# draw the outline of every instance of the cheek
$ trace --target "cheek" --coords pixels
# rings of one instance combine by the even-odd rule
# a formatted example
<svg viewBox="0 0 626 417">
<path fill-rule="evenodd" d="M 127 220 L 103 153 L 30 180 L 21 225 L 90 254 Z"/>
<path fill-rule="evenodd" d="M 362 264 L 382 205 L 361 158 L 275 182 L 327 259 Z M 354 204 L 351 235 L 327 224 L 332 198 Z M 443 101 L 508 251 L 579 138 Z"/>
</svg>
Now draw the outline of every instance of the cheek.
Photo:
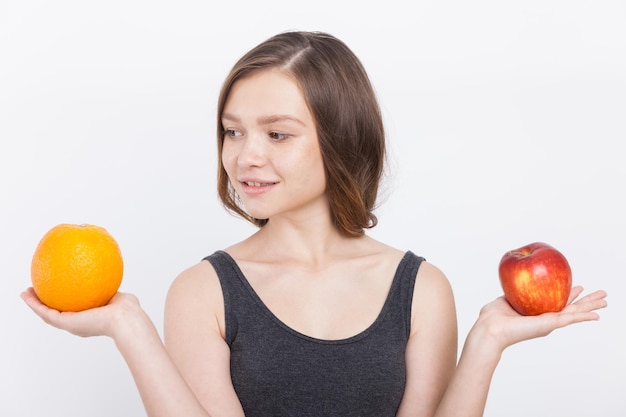
<svg viewBox="0 0 626 417">
<path fill-rule="evenodd" d="M 311 158 L 312 168 L 322 176 L 325 178 L 325 169 L 324 162 L 319 145 L 315 144 L 310 151 L 310 155 L 314 155 L 314 158 Z"/>
<path fill-rule="evenodd" d="M 236 163 L 236 155 L 233 151 L 231 147 L 224 144 L 222 148 L 221 157 L 221 161 L 222 165 L 230 177 L 233 170 Z"/>
<path fill-rule="evenodd" d="M 302 173 L 308 183 L 312 186 L 326 188 L 326 176 L 324 164 L 319 147 L 311 146 L 302 156 L 297 167 Z"/>
</svg>

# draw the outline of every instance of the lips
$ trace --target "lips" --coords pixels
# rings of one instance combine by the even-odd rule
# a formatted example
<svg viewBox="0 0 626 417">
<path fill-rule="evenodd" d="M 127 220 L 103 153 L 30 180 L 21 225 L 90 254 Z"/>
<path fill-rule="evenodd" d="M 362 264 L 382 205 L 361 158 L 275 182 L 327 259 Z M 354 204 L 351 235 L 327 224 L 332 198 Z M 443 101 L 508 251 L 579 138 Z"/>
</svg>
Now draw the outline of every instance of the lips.
<svg viewBox="0 0 626 417">
<path fill-rule="evenodd" d="M 242 191 L 246 194 L 250 195 L 263 194 L 271 190 L 279 182 L 272 182 L 260 180 L 240 180 Z"/>
<path fill-rule="evenodd" d="M 246 181 L 242 181 L 243 184 L 248 186 L 251 187 L 263 187 L 273 185 L 277 183 L 273 182 L 264 182 Z"/>
</svg>

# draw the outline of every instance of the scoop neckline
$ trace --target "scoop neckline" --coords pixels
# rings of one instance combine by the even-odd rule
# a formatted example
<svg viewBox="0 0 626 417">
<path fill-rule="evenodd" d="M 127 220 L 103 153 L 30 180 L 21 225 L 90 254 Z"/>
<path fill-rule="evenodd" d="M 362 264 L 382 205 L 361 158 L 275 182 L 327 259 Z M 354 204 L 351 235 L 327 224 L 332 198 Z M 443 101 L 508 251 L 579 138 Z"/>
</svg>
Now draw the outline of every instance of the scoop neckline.
<svg viewBox="0 0 626 417">
<path fill-rule="evenodd" d="M 308 335 L 297 330 L 288 325 L 272 312 L 254 289 L 241 269 L 234 258 L 230 254 L 223 250 L 219 250 L 215 253 L 222 255 L 231 265 L 237 276 L 253 299 L 264 313 L 276 324 L 284 330 L 297 337 L 307 341 L 320 344 L 333 345 L 353 343 L 366 337 L 378 327 L 391 307 L 392 296 L 400 285 L 400 279 L 403 271 L 408 265 L 412 252 L 406 251 L 400 260 L 395 270 L 392 282 L 382 307 L 375 319 L 369 326 L 355 335 L 339 339 L 326 339 L 318 338 Z"/>
</svg>

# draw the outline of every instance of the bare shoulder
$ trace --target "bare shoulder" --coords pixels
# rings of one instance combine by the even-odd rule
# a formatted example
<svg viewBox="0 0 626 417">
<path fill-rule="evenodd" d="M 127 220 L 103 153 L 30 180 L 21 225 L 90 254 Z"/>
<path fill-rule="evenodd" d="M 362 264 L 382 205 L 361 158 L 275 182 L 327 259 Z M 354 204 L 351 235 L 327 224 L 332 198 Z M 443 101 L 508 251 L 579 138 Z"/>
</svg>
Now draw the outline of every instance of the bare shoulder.
<svg viewBox="0 0 626 417">
<path fill-rule="evenodd" d="M 184 270 L 175 278 L 170 287 L 168 294 L 168 296 L 173 295 L 183 295 L 190 290 L 194 291 L 206 286 L 207 290 L 212 284 L 219 284 L 216 272 L 209 262 L 205 261 L 201 261 Z"/>
<path fill-rule="evenodd" d="M 456 313 L 454 297 L 452 287 L 444 272 L 434 265 L 426 261 L 423 261 L 417 273 L 413 297 L 413 309 L 412 320 L 422 322 L 427 321 L 431 321 L 433 317 L 439 316 L 449 322 L 454 322 Z"/>
<path fill-rule="evenodd" d="M 416 277 L 416 285 L 427 291 L 442 291 L 452 290 L 448 279 L 442 270 L 441 270 L 436 266 L 424 260 L 421 264 Z"/>
<path fill-rule="evenodd" d="M 179 324 L 187 318 L 192 318 L 195 324 L 202 320 L 216 324 L 223 323 L 223 299 L 221 287 L 216 271 L 208 261 L 202 261 L 182 271 L 173 281 L 168 291 L 165 307 L 165 329 L 167 337 L 168 328 L 175 324 Z M 220 334 L 224 327 L 219 326 Z"/>
<path fill-rule="evenodd" d="M 191 301 L 199 297 L 205 297 L 217 292 L 221 294 L 220 284 L 215 270 L 208 261 L 202 261 L 184 270 L 175 278 L 170 287 L 168 293 L 168 301 L 177 301 L 182 299 L 182 301 Z"/>
</svg>

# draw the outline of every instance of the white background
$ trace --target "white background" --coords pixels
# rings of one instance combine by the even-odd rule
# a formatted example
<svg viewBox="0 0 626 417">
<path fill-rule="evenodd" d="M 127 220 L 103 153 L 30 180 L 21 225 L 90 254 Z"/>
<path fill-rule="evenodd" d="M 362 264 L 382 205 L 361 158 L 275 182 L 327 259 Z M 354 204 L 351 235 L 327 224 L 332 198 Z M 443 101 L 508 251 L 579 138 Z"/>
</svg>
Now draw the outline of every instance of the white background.
<svg viewBox="0 0 626 417">
<path fill-rule="evenodd" d="M 379 94 L 389 135 L 390 165 L 378 227 L 370 234 L 400 248 L 413 250 L 446 271 L 456 293 L 461 343 L 483 304 L 501 294 L 496 269 L 503 252 L 533 241 L 547 241 L 569 258 L 576 284 L 609 291 L 609 306 L 599 322 L 580 324 L 508 349 L 495 375 L 485 416 L 626 416 L 626 310 L 624 306 L 626 241 L 626 150 L 626 7 L 623 1 L 417 1 L 353 2 L 325 1 L 181 1 L 113 0 L 109 2 L 0 0 L 0 317 L 2 321 L 0 368 L 0 416 L 139 416 L 145 414 L 129 372 L 110 339 L 82 339 L 44 325 L 17 297 L 29 284 L 30 259 L 40 236 L 57 223 L 93 223 L 106 227 L 120 243 L 127 266 L 121 290 L 136 293 L 160 330 L 165 294 L 175 275 L 211 252 L 231 244 L 254 230 L 243 221 L 226 214 L 217 200 L 215 188 L 215 103 L 221 82 L 238 56 L 273 34 L 290 29 L 329 31 L 344 40 L 362 59 Z"/>
</svg>

